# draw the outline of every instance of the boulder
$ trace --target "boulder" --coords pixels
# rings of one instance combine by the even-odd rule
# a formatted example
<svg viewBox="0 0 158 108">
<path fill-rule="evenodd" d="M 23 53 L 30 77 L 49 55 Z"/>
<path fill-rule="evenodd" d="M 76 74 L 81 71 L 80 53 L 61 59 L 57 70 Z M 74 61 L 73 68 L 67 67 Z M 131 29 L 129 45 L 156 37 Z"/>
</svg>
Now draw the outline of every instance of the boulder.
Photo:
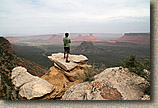
<svg viewBox="0 0 158 108">
<path fill-rule="evenodd" d="M 18 88 L 25 84 L 26 83 L 30 82 L 36 79 L 37 78 L 39 77 L 35 76 L 34 76 L 27 72 L 27 70 L 23 67 L 20 66 L 15 68 L 12 70 L 12 76 L 11 74 L 12 83 L 16 86 L 14 87 Z"/>
<path fill-rule="evenodd" d="M 48 57 L 52 62 L 56 64 L 63 69 L 67 71 L 69 71 L 73 69 L 81 63 L 84 63 L 88 61 L 87 57 L 86 57 L 82 55 L 69 55 L 69 58 L 70 62 L 68 63 L 66 63 L 66 61 L 63 56 L 65 55 L 62 53 L 54 53 L 56 54 L 52 54 L 52 56 L 48 56 Z"/>
<path fill-rule="evenodd" d="M 101 73 L 95 76 L 94 75 L 95 81 L 96 81 L 104 83 L 104 85 L 107 85 L 113 88 L 116 88 L 118 92 L 120 92 L 122 96 L 122 99 L 125 100 L 140 100 L 141 98 L 144 94 L 145 89 L 150 85 L 148 81 L 141 77 L 137 75 L 132 72 L 128 72 L 124 69 L 120 69 L 119 67 L 114 67 L 116 68 L 110 68 L 106 69 Z"/>
<path fill-rule="evenodd" d="M 62 100 L 107 100 L 103 98 L 100 94 L 101 92 L 100 91 L 96 92 L 92 92 L 91 89 L 88 88 L 90 84 L 89 82 L 85 82 L 83 83 L 79 83 L 75 84 L 68 89 L 62 97 Z"/>
<path fill-rule="evenodd" d="M 28 71 L 24 68 L 20 66 L 16 67 L 12 70 L 11 80 L 12 79 L 13 79 L 17 76 L 23 72 L 27 72 Z"/>
<path fill-rule="evenodd" d="M 19 92 L 20 96 L 28 99 L 32 99 L 36 97 L 40 97 L 52 92 L 55 88 L 55 87 L 47 82 L 47 81 L 36 76 L 34 76 L 27 72 L 27 71 L 24 67 L 18 66 L 19 67 L 15 67 L 12 71 L 12 75 L 11 76 L 12 82 L 15 86 L 15 88 L 19 89 Z"/>
<path fill-rule="evenodd" d="M 52 92 L 55 88 L 54 86 L 53 86 L 45 80 L 43 79 L 37 78 L 37 79 L 31 82 L 29 82 L 25 84 L 20 88 L 19 92 L 20 96 L 27 98 L 29 100 L 35 98 L 40 97 Z"/>
<path fill-rule="evenodd" d="M 88 84 L 90 83 L 86 82 L 83 82 L 85 83 L 78 83 L 71 86 L 65 93 L 62 97 L 62 100 L 86 100 L 87 97 L 85 96 L 90 93 L 90 90 L 86 89 L 88 88 Z"/>
</svg>

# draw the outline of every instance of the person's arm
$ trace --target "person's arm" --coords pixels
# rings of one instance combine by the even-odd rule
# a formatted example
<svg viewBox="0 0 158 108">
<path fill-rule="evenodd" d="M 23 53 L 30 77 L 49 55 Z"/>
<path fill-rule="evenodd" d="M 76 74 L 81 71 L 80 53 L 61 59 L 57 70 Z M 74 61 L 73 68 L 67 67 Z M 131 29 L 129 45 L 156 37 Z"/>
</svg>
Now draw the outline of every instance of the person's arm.
<svg viewBox="0 0 158 108">
<path fill-rule="evenodd" d="M 64 47 L 66 44 L 65 43 L 65 39 L 63 38 Z"/>
<path fill-rule="evenodd" d="M 69 38 L 69 43 L 71 43 L 71 40 Z"/>
</svg>

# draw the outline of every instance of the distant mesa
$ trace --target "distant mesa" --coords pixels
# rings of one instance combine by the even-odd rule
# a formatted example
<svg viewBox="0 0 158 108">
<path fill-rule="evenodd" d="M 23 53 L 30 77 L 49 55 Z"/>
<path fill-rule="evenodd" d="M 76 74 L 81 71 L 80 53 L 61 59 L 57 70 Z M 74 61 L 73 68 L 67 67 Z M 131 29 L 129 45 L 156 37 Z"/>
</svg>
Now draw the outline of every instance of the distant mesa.
<svg viewBox="0 0 158 108">
<path fill-rule="evenodd" d="M 49 41 L 62 41 L 62 36 L 60 35 L 53 35 L 52 37 L 47 40 Z"/>
<path fill-rule="evenodd" d="M 127 43 L 142 44 L 150 44 L 150 33 L 125 33 L 123 36 L 115 40 L 110 40 L 106 42 L 110 43 Z"/>
<path fill-rule="evenodd" d="M 96 38 L 91 34 L 86 36 L 82 36 L 80 33 L 79 35 L 71 40 L 72 41 L 77 42 L 88 41 L 95 42 L 99 42 L 102 40 L 99 40 Z M 54 35 L 49 39 L 47 40 L 50 41 L 62 41 L 62 38 L 64 38 L 60 35 Z M 70 36 L 70 38 L 71 38 L 71 37 Z"/>
<path fill-rule="evenodd" d="M 71 41 L 80 41 L 78 42 L 86 41 L 97 42 L 102 41 L 98 39 L 93 36 L 93 34 L 89 34 L 91 35 L 84 36 L 80 35 Z"/>
<path fill-rule="evenodd" d="M 17 43 L 32 42 L 39 42 L 37 41 L 48 42 L 55 41 L 60 42 L 58 41 L 62 42 L 63 40 L 64 35 L 63 33 L 59 33 L 57 34 L 49 34 L 37 35 L 23 36 L 25 35 L 21 36 L 9 36 L 11 35 L 6 36 L 6 39 L 8 39 L 10 43 L 16 44 Z M 77 42 L 89 41 L 92 42 L 102 42 L 104 41 L 116 39 L 122 35 L 120 34 L 104 33 L 92 33 L 94 34 L 86 33 L 70 33 L 70 37 L 68 37 L 72 40 L 70 41 Z"/>
<path fill-rule="evenodd" d="M 72 42 L 81 42 L 85 41 L 90 42 L 105 42 L 105 41 L 109 43 L 126 43 L 143 44 L 150 44 L 150 33 L 124 33 L 124 34 L 121 38 L 121 34 L 114 34 L 98 33 L 89 34 L 87 33 L 72 33 L 69 38 L 70 38 Z M 64 36 L 62 35 L 64 34 L 51 34 L 47 35 L 48 34 L 44 35 L 40 35 L 30 36 L 25 36 L 11 37 L 9 36 L 5 38 L 8 39 L 10 43 L 18 43 L 40 41 L 48 42 L 55 41 L 60 42 L 58 41 L 62 42 Z"/>
</svg>

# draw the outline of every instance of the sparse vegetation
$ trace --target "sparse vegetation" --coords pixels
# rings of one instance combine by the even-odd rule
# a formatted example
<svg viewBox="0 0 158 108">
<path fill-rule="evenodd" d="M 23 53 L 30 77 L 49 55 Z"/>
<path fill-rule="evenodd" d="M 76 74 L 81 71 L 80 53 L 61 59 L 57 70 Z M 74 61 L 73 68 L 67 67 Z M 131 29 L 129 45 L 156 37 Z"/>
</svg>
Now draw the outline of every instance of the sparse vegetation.
<svg viewBox="0 0 158 108">
<path fill-rule="evenodd" d="M 136 59 L 136 55 L 130 55 L 128 59 L 126 59 L 123 61 L 121 61 L 123 66 L 124 67 L 128 68 L 131 72 L 133 72 L 149 81 L 150 81 L 150 60 L 149 59 L 139 60 Z"/>
<path fill-rule="evenodd" d="M 128 59 L 126 59 L 123 61 L 121 61 L 123 66 L 124 67 L 128 68 L 130 71 L 135 73 L 140 76 L 144 78 L 148 81 L 150 82 L 150 59 L 138 60 L 136 59 L 136 55 L 130 55 Z M 145 94 L 149 94 L 150 96 L 150 86 L 145 90 Z"/>
<path fill-rule="evenodd" d="M 79 73 L 78 77 L 79 75 L 79 80 L 80 78 L 83 82 L 88 81 L 90 82 L 94 80 L 94 77 L 95 75 L 101 73 L 104 69 L 105 71 L 105 66 L 106 65 L 102 64 L 98 67 L 95 66 L 95 64 L 93 64 L 92 67 L 86 67 L 84 71 L 84 75 L 80 75 Z"/>
</svg>

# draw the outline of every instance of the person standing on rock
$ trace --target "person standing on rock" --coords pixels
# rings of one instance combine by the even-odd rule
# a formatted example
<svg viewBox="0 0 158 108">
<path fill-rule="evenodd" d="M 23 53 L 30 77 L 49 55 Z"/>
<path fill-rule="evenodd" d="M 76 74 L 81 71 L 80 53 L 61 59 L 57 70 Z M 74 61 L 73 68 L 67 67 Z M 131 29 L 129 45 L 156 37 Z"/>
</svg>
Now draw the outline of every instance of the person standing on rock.
<svg viewBox="0 0 158 108">
<path fill-rule="evenodd" d="M 64 57 L 65 59 L 66 57 L 66 62 L 69 63 L 71 61 L 68 61 L 68 57 L 70 52 L 70 46 L 71 40 L 68 38 L 69 34 L 70 33 L 65 33 L 65 38 L 63 38 L 64 46 Z M 66 53 L 68 55 L 65 57 Z"/>
</svg>

